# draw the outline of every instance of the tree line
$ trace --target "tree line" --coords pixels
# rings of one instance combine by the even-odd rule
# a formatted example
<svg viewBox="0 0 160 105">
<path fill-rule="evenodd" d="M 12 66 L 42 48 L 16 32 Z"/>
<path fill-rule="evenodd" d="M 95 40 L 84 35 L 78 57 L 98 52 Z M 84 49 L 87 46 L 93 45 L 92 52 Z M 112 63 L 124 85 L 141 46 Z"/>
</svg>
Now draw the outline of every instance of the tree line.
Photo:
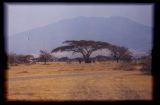
<svg viewBox="0 0 160 105">
<path fill-rule="evenodd" d="M 68 41 L 64 41 L 63 44 L 67 44 L 56 48 L 51 51 L 52 53 L 60 51 L 62 52 L 63 51 L 72 52 L 72 54 L 76 54 L 78 53 L 82 55 L 83 59 L 85 62 L 86 63 L 91 63 L 91 59 L 90 57 L 92 53 L 98 50 L 107 49 L 111 51 L 111 56 L 115 59 L 116 59 L 117 63 L 120 59 L 127 60 L 131 60 L 132 56 L 132 53 L 127 49 L 129 48 L 114 45 L 107 42 L 98 41 L 88 40 L 82 40 L 78 41 L 74 40 L 66 40 Z"/>
<path fill-rule="evenodd" d="M 56 52 L 60 51 L 61 52 L 65 51 L 70 52 L 72 52 L 72 55 L 77 54 L 81 54 L 84 62 L 87 63 L 91 63 L 91 57 L 92 53 L 98 50 L 107 49 L 109 49 L 111 53 L 111 55 L 118 63 L 120 59 L 121 60 L 131 60 L 132 56 L 132 53 L 126 47 L 113 45 L 107 42 L 96 41 L 90 40 L 78 40 L 80 41 L 74 40 L 68 40 L 63 42 L 65 45 L 58 47 L 52 50 L 50 54 L 49 52 L 41 50 L 40 49 L 40 53 L 39 57 L 42 62 L 43 60 L 45 64 L 52 57 L 51 53 L 56 53 Z M 9 57 L 9 63 L 15 62 L 20 63 L 28 63 L 31 58 L 32 60 L 33 56 L 31 55 L 20 55 L 10 54 Z"/>
<path fill-rule="evenodd" d="M 72 55 L 77 54 L 81 54 L 82 56 L 83 57 L 76 60 L 80 62 L 83 61 L 86 63 L 91 63 L 93 59 L 91 56 L 93 53 L 94 52 L 98 50 L 106 49 L 110 51 L 110 57 L 117 62 L 121 61 L 119 60 L 128 61 L 132 61 L 133 55 L 129 50 L 127 47 L 114 45 L 110 43 L 106 42 L 99 41 L 87 40 L 68 40 L 63 42 L 64 45 L 58 47 L 53 49 L 51 52 L 47 52 L 47 51 L 40 50 L 40 54 L 38 59 L 46 64 L 49 60 L 50 62 L 52 57 L 52 53 L 61 52 L 67 51 L 72 53 Z M 11 54 L 7 57 L 10 59 L 8 59 L 10 64 L 19 63 L 26 63 L 28 64 L 33 62 L 33 58 L 35 58 L 31 55 L 21 55 Z M 144 64 L 147 65 L 150 63 L 151 56 L 150 55 L 145 57 L 144 61 L 147 61 L 148 63 L 145 62 Z M 105 57 L 101 55 L 99 55 L 102 57 Z M 67 59 L 68 61 L 68 58 L 64 58 Z"/>
</svg>

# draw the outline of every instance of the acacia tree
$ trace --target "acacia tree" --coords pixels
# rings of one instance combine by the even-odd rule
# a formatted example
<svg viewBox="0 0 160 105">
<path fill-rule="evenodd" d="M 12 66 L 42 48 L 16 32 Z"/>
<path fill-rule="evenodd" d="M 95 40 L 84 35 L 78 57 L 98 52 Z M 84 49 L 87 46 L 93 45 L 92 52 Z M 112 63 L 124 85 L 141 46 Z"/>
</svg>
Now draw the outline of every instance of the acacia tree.
<svg viewBox="0 0 160 105">
<path fill-rule="evenodd" d="M 125 47 L 113 46 L 109 49 L 111 50 L 111 55 L 115 60 L 116 58 L 117 63 L 120 59 L 124 60 L 128 60 L 127 61 L 131 60 L 132 56 L 132 53 L 128 50 L 129 49 Z"/>
<path fill-rule="evenodd" d="M 40 57 L 39 55 L 40 61 L 41 59 L 44 63 L 45 65 L 46 63 L 47 62 L 52 58 L 52 55 L 46 51 L 40 50 Z"/>
<path fill-rule="evenodd" d="M 83 58 L 86 64 L 87 63 L 91 63 L 91 59 L 90 57 L 93 52 L 98 50 L 101 49 L 106 48 L 110 48 L 111 44 L 110 44 L 106 42 L 95 41 L 89 40 L 78 40 L 80 41 L 72 40 L 66 40 L 68 41 L 64 41 L 63 44 L 67 44 L 68 45 L 61 46 L 52 50 L 51 52 L 54 53 L 52 52 L 65 51 L 69 51 L 74 52 L 71 54 L 75 54 L 78 53 L 82 54 Z"/>
</svg>

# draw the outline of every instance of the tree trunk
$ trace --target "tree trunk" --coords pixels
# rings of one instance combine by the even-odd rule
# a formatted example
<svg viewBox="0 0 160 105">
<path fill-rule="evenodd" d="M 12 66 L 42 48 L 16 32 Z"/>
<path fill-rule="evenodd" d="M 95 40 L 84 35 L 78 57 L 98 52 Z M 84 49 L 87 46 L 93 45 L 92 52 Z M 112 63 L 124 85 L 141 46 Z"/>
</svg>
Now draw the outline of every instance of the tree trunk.
<svg viewBox="0 0 160 105">
<path fill-rule="evenodd" d="M 91 63 L 91 60 L 87 59 L 85 59 L 85 63 Z"/>
<path fill-rule="evenodd" d="M 119 59 L 116 59 L 117 63 L 119 62 Z"/>
<path fill-rule="evenodd" d="M 47 60 L 45 58 L 44 63 L 45 65 L 47 61 Z"/>
<path fill-rule="evenodd" d="M 91 63 L 91 60 L 89 56 L 85 56 L 84 59 L 85 63 Z"/>
</svg>

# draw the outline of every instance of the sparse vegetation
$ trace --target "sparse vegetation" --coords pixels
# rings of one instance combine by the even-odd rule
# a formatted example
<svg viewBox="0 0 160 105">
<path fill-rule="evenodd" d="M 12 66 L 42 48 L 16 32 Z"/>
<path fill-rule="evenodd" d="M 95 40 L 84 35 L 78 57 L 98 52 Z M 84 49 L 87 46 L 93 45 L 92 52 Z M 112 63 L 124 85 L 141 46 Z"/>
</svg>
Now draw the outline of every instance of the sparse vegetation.
<svg viewBox="0 0 160 105">
<path fill-rule="evenodd" d="M 113 46 L 109 49 L 111 49 L 111 55 L 118 63 L 119 61 L 120 60 L 131 61 L 132 55 L 132 53 L 125 47 L 121 47 L 115 46 L 117 47 Z"/>
<path fill-rule="evenodd" d="M 148 55 L 143 57 L 142 56 L 141 61 L 142 66 L 141 70 L 146 73 L 150 74 L 151 72 L 151 59 L 152 61 L 151 55 Z"/>
<path fill-rule="evenodd" d="M 8 59 L 9 62 L 7 62 L 11 65 L 25 64 L 30 64 L 31 60 L 31 59 L 35 58 L 31 55 L 23 55 L 13 54 L 9 54 Z"/>
<path fill-rule="evenodd" d="M 118 66 L 115 67 L 115 70 L 120 70 L 118 69 L 124 70 L 128 70 L 126 71 L 131 70 L 136 70 L 135 67 L 132 62 L 122 61 L 120 62 L 119 62 Z"/>
<path fill-rule="evenodd" d="M 93 52 L 101 49 L 109 49 L 111 51 L 111 55 L 115 60 L 116 58 L 117 63 L 120 60 L 131 61 L 132 55 L 132 53 L 128 50 L 129 49 L 125 47 L 121 47 L 119 46 L 113 45 L 107 42 L 96 41 L 88 40 L 82 40 L 78 41 L 74 40 L 71 40 L 63 42 L 63 44 L 69 44 L 67 45 L 58 47 L 52 50 L 52 54 L 53 52 L 62 51 L 69 51 L 73 52 L 73 54 L 79 53 L 82 54 L 83 58 L 83 59 L 85 62 L 86 63 L 91 63 L 91 59 L 90 57 Z"/>
<path fill-rule="evenodd" d="M 9 54 L 8 57 L 8 63 L 11 65 L 17 65 L 17 63 L 16 54 L 12 53 L 13 54 Z"/>
<path fill-rule="evenodd" d="M 106 42 L 95 41 L 89 40 L 82 40 L 78 41 L 74 40 L 69 40 L 62 43 L 67 44 L 69 45 L 61 46 L 52 50 L 52 52 L 63 51 L 69 51 L 73 52 L 73 54 L 79 53 L 82 54 L 83 58 L 86 64 L 87 63 L 91 63 L 91 59 L 90 57 L 93 52 L 99 50 L 99 49 L 110 48 L 111 44 L 110 44 Z"/>
<path fill-rule="evenodd" d="M 51 60 L 52 56 L 52 55 L 46 51 L 40 50 L 40 56 L 39 57 L 40 61 L 44 62 L 44 64 L 48 64 L 46 63 L 49 62 Z"/>
<path fill-rule="evenodd" d="M 9 64 L 20 64 L 17 66 L 10 66 L 8 72 L 9 79 L 8 86 L 8 99 L 29 100 L 35 100 L 33 99 L 43 100 L 47 99 L 52 100 L 139 100 L 152 100 L 152 75 L 144 75 L 143 71 L 147 72 L 151 72 L 151 56 L 146 56 L 140 59 L 141 63 L 136 63 L 132 62 L 132 53 L 126 47 L 122 47 L 110 44 L 106 42 L 81 40 L 79 41 L 72 40 L 63 42 L 68 45 L 58 47 L 52 50 L 52 53 L 60 51 L 70 51 L 74 54 L 78 53 L 82 54 L 82 57 L 73 58 L 65 57 L 57 58 L 54 61 L 51 54 L 46 51 L 40 50 L 40 54 L 39 58 L 34 59 L 37 63 L 29 66 L 23 64 L 29 64 L 34 57 L 31 55 L 23 55 L 9 54 Z M 111 55 L 109 56 L 99 55 L 95 57 L 91 57 L 91 54 L 96 51 L 101 49 L 107 49 L 111 51 Z M 45 65 L 48 63 L 50 65 Z M 116 60 L 116 62 L 113 61 Z"/>
<path fill-rule="evenodd" d="M 68 64 L 64 62 L 47 62 L 51 64 L 46 66 L 45 66 L 40 62 L 36 64 L 28 66 L 21 64 L 18 66 L 13 67 L 11 65 L 10 70 L 8 70 L 8 94 L 7 96 L 8 100 L 45 100 L 54 100 L 52 101 L 59 100 L 152 100 L 152 75 L 145 75 L 141 72 L 139 70 L 135 69 L 131 71 L 124 71 L 123 68 L 119 68 L 120 63 L 109 61 L 107 62 L 99 62 L 88 64 L 75 62 L 71 64 Z M 44 76 L 45 78 L 22 80 L 11 80 L 14 78 L 24 77 L 25 78 L 36 77 L 40 77 Z M 50 78 L 52 74 L 57 76 L 57 77 Z M 113 70 L 116 66 L 120 70 Z M 76 73 L 78 75 L 72 75 Z M 48 79 L 47 76 L 50 76 Z"/>
</svg>

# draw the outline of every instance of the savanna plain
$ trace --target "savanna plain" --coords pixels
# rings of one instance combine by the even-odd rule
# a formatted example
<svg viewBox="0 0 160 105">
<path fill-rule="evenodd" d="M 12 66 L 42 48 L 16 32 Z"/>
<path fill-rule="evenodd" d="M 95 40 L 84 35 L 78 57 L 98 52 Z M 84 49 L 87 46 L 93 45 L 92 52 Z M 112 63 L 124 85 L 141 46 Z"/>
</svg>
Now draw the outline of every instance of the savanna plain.
<svg viewBox="0 0 160 105">
<path fill-rule="evenodd" d="M 87 63 L 89 64 L 74 62 L 69 63 L 63 62 L 48 62 L 47 64 L 43 64 L 43 62 L 39 62 L 35 64 L 20 64 L 16 66 L 9 66 L 7 73 L 8 80 L 7 81 L 7 99 L 10 100 L 39 100 L 50 101 L 81 100 L 137 100 L 152 100 L 152 77 L 150 74 L 146 74 L 140 71 L 141 67 L 139 63 L 116 62 L 112 61 L 107 61 L 103 62 Z"/>
</svg>

